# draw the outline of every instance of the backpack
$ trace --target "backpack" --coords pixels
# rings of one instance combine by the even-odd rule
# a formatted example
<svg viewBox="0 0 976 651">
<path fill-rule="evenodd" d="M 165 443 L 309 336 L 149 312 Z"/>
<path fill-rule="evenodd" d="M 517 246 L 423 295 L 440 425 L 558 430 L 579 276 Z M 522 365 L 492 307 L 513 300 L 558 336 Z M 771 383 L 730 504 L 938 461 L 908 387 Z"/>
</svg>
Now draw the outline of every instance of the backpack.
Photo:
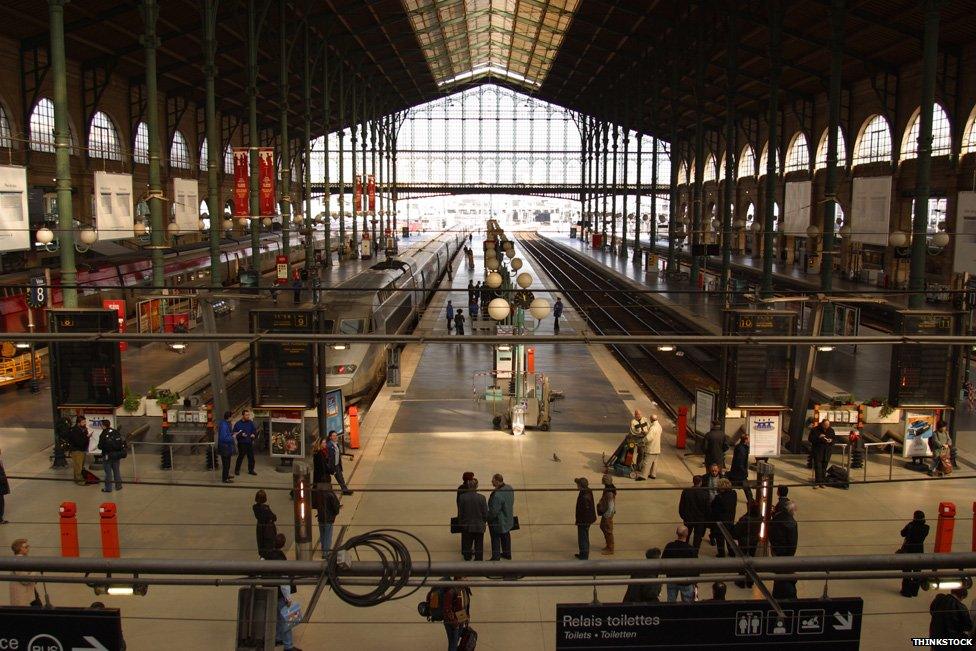
<svg viewBox="0 0 976 651">
<path fill-rule="evenodd" d="M 609 492 L 604 492 L 596 507 L 597 513 L 600 517 L 605 516 L 612 517 L 613 513 L 611 512 L 608 515 L 608 511 L 611 511 L 611 502 L 612 498 Z"/>
<path fill-rule="evenodd" d="M 436 622 L 444 620 L 444 613 L 443 604 L 448 588 L 431 588 L 428 592 L 424 601 L 418 604 L 418 613 L 429 621 Z"/>
<path fill-rule="evenodd" d="M 467 589 L 456 590 L 450 587 L 430 588 L 424 601 L 418 604 L 418 612 L 432 622 L 445 621 L 454 624 L 463 624 L 468 621 L 469 594 Z"/>
</svg>

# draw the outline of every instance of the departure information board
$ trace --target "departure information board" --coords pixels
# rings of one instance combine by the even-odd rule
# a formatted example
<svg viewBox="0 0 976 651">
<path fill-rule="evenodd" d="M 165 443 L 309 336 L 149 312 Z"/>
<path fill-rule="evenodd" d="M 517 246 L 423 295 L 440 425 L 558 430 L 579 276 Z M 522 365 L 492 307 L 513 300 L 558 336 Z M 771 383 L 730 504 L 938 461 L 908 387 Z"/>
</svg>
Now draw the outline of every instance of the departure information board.
<svg viewBox="0 0 976 651">
<path fill-rule="evenodd" d="M 901 344 L 892 347 L 889 393 L 889 403 L 895 406 L 943 406 L 949 404 L 952 354 L 951 345 L 913 345 Z M 899 313 L 900 319 L 899 333 L 906 335 L 951 335 L 954 330 L 954 317 L 953 313 L 906 310 Z"/>
<path fill-rule="evenodd" d="M 258 342 L 251 345 L 252 375 L 252 404 L 257 407 L 312 407 L 315 403 L 315 345 L 311 342 Z M 315 312 L 311 310 L 254 310 L 250 312 L 252 333 L 302 333 L 311 334 L 315 332 Z"/>
<path fill-rule="evenodd" d="M 793 374 L 793 347 L 788 345 L 764 346 L 731 346 L 728 357 L 729 407 L 787 407 L 790 403 L 790 392 Z M 791 311 L 777 310 L 734 310 L 726 313 L 726 332 L 731 335 L 748 335 L 789 336 L 795 334 L 796 314 Z"/>
<path fill-rule="evenodd" d="M 122 404 L 123 393 L 122 388 L 121 357 L 118 342 L 94 342 L 63 342 L 50 344 L 50 361 L 52 388 L 55 404 L 60 407 L 87 406 L 116 407 Z M 118 314 L 115 310 L 95 309 L 53 309 L 48 311 L 48 330 L 54 333 L 77 333 L 118 332 Z"/>
</svg>

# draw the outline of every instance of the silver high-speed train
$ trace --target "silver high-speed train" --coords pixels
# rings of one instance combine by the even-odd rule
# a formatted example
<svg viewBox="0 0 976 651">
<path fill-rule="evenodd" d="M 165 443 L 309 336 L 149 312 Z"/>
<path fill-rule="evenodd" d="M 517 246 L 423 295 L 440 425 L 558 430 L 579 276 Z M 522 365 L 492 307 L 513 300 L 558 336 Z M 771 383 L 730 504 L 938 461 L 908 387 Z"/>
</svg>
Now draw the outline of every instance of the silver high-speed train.
<svg viewBox="0 0 976 651">
<path fill-rule="evenodd" d="M 338 285 L 346 291 L 326 291 L 323 297 L 325 331 L 340 334 L 404 334 L 412 329 L 422 308 L 426 306 L 447 269 L 467 238 L 467 231 L 450 230 L 400 255 L 382 262 Z M 330 346 L 326 349 L 326 384 L 329 389 L 341 388 L 347 404 L 356 402 L 369 394 L 385 376 L 389 345 L 350 344 Z"/>
</svg>

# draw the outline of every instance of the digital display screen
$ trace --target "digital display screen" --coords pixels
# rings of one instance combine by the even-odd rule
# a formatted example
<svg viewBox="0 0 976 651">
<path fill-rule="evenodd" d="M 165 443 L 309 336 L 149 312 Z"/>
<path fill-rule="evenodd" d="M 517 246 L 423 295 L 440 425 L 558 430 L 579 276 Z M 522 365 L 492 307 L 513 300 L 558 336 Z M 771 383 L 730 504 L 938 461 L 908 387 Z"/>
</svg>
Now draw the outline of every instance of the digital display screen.
<svg viewBox="0 0 976 651">
<path fill-rule="evenodd" d="M 789 405 L 793 366 L 793 347 L 788 345 L 766 346 L 754 346 L 744 345 L 732 347 L 728 356 L 730 385 L 729 406 L 734 407 L 767 406 L 785 407 Z M 787 336 L 795 333 L 796 313 L 783 311 L 742 310 L 732 312 L 728 315 L 729 335 L 748 335 Z"/>
<path fill-rule="evenodd" d="M 943 406 L 949 404 L 949 394 L 952 356 L 951 345 L 909 345 L 903 344 L 894 346 L 892 352 L 889 391 L 889 402 L 893 405 Z M 900 333 L 907 335 L 949 335 L 953 333 L 954 315 L 944 312 L 924 312 L 906 311 L 900 313 Z"/>
<path fill-rule="evenodd" d="M 122 404 L 123 395 L 120 350 L 117 342 L 62 342 L 50 344 L 50 359 L 52 388 L 57 406 L 107 406 L 116 407 Z M 58 309 L 48 311 L 49 332 L 67 333 L 118 332 L 118 314 L 115 310 L 92 309 Z"/>
<path fill-rule="evenodd" d="M 251 345 L 252 375 L 252 404 L 257 407 L 296 407 L 309 408 L 315 404 L 315 346 L 313 342 L 258 342 Z M 251 333 L 304 333 L 311 334 L 315 332 L 315 312 L 311 310 L 251 310 Z"/>
</svg>

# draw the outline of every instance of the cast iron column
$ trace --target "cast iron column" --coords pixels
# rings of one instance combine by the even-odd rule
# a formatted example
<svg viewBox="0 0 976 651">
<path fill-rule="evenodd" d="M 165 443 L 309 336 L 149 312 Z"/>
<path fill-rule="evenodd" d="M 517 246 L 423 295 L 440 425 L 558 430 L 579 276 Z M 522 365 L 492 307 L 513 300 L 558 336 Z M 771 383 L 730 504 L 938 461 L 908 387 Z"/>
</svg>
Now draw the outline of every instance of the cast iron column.
<svg viewBox="0 0 976 651">
<path fill-rule="evenodd" d="M 289 258 L 288 266 L 290 271 L 290 234 L 289 230 L 291 197 L 291 167 L 289 163 L 291 159 L 288 118 L 289 108 L 289 68 L 288 63 L 289 55 L 286 43 L 286 0 L 279 0 L 279 16 L 280 100 L 279 104 L 280 114 L 280 134 L 281 146 L 280 153 L 281 171 L 280 194 L 280 207 L 282 219 L 282 253 Z M 305 32 L 305 71 L 306 89 L 308 85 L 308 30 L 306 25 Z M 306 116 L 309 99 L 306 95 Z M 305 219 L 310 219 L 311 215 L 306 212 Z"/>
<path fill-rule="evenodd" d="M 942 0 L 925 0 L 921 93 L 915 199 L 909 280 L 909 307 L 913 309 L 923 308 L 925 304 L 924 296 L 927 246 L 928 204 L 930 196 L 933 110 L 937 67 L 939 22 Z"/>
<path fill-rule="evenodd" d="M 305 26 L 304 51 L 303 89 L 304 113 L 304 132 L 303 155 L 304 163 L 302 195 L 304 199 L 304 219 L 309 225 L 309 235 L 306 239 L 305 252 L 305 269 L 309 271 L 311 283 L 311 269 L 315 261 L 314 244 L 314 232 L 311 228 L 313 223 L 311 180 L 311 144 L 312 128 L 311 124 L 312 82 L 312 77 L 310 45 L 310 34 L 307 22 Z M 312 291 L 313 297 L 321 295 L 317 292 Z M 287 178 L 284 174 L 284 160 L 283 163 L 283 178 Z M 283 220 L 287 218 L 283 209 Z M 283 142 L 283 150 L 287 145 Z"/>
<path fill-rule="evenodd" d="M 164 266 L 163 251 L 166 234 L 163 213 L 161 174 L 161 149 L 159 137 L 158 96 L 157 84 L 156 51 L 158 43 L 156 26 L 159 10 L 157 0 L 143 0 L 142 4 L 145 32 L 142 39 L 145 50 L 146 68 L 145 76 L 146 88 L 146 117 L 148 148 L 148 193 L 151 224 L 152 284 L 158 290 L 164 286 Z M 62 256 L 64 247 L 62 243 Z"/>
<path fill-rule="evenodd" d="M 831 15 L 831 55 L 828 104 L 827 153 L 825 180 L 825 197 L 822 230 L 822 252 L 820 276 L 820 286 L 823 293 L 828 294 L 832 291 L 833 265 L 832 254 L 836 211 L 838 147 L 837 133 L 839 128 L 841 104 L 845 0 L 833 0 Z M 825 304 L 822 325 L 822 334 L 828 335 L 834 333 L 834 306 Z"/>
<path fill-rule="evenodd" d="M 362 233 L 365 237 L 369 232 L 368 218 L 367 187 L 367 125 L 368 117 L 366 86 L 364 81 L 362 96 L 362 108 L 360 128 L 362 157 L 361 190 L 362 212 Z M 370 249 L 372 253 L 376 241 L 372 241 Z"/>
<path fill-rule="evenodd" d="M 770 40 L 769 49 L 770 69 L 769 96 L 767 162 L 765 185 L 765 197 L 763 235 L 763 270 L 761 290 L 764 296 L 772 295 L 773 287 L 772 273 L 773 267 L 774 207 L 776 196 L 777 180 L 778 136 L 777 131 L 779 83 L 781 68 L 781 29 L 782 15 L 781 0 L 769 0 L 769 22 Z"/>
<path fill-rule="evenodd" d="M 694 175 L 694 180 L 690 179 L 692 200 L 691 213 L 692 228 L 689 240 L 691 247 L 691 260 L 690 279 L 693 287 L 698 287 L 701 280 L 700 263 L 703 256 L 695 254 L 695 245 L 704 243 L 703 195 L 704 157 L 704 142 L 703 123 L 705 118 L 704 111 L 704 81 L 705 59 L 702 42 L 703 38 L 703 30 L 702 21 L 698 20 L 698 41 L 696 47 L 696 78 L 697 114 L 698 118 L 695 125 L 695 159 L 694 170 L 689 166 L 688 175 Z"/>
<path fill-rule="evenodd" d="M 209 237 L 211 264 L 210 273 L 211 286 L 217 288 L 221 286 L 220 265 L 220 239 L 223 226 L 223 210 L 220 205 L 219 156 L 222 152 L 216 116 L 215 82 L 216 72 L 215 56 L 216 48 L 216 20 L 218 0 L 204 0 L 203 18 L 204 24 L 204 50 L 205 62 L 204 66 L 206 102 L 205 107 L 205 127 L 208 146 L 207 153 L 207 202 L 210 219 L 210 230 Z"/>
<path fill-rule="evenodd" d="M 624 163 L 623 170 L 623 178 L 624 190 L 622 194 L 621 225 L 621 240 L 619 248 L 620 254 L 626 258 L 627 254 L 627 206 L 628 200 L 627 186 L 629 178 L 629 160 L 628 156 L 629 142 L 629 129 L 625 128 L 623 132 L 623 159 Z"/>
<path fill-rule="evenodd" d="M 735 78 L 737 67 L 735 47 L 738 36 L 735 26 L 735 14 L 730 10 L 728 27 L 726 73 L 727 80 L 726 91 L 725 154 L 725 179 L 723 188 L 721 269 L 720 286 L 725 304 L 729 304 L 728 292 L 731 276 L 732 208 L 735 197 L 736 180 L 734 172 L 736 147 L 735 110 L 734 98 L 735 94 Z"/>
<path fill-rule="evenodd" d="M 258 48 L 257 42 L 263 15 L 259 19 L 257 15 L 256 0 L 248 0 L 247 70 L 248 80 L 247 94 L 248 100 L 250 177 L 249 186 L 249 220 L 251 231 L 251 244 L 252 250 L 251 267 L 260 279 L 260 231 L 261 225 L 259 199 L 259 158 L 258 154 L 259 138 L 257 116 L 257 88 L 258 66 L 257 56 Z M 287 164 L 282 160 L 282 169 Z"/>
<path fill-rule="evenodd" d="M 657 137 L 652 137 L 652 189 L 648 233 L 652 252 L 657 252 L 657 246 L 656 242 L 658 229 L 657 210 L 657 189 L 659 181 L 659 169 L 658 165 L 659 143 Z"/>
<path fill-rule="evenodd" d="M 619 135 L 619 125 L 613 124 L 612 154 L 611 203 L 611 232 L 610 249 L 612 253 L 617 253 L 617 188 L 618 158 L 617 159 Z"/>
<path fill-rule="evenodd" d="M 602 190 L 603 194 L 602 199 L 602 236 L 601 247 L 606 246 L 607 240 L 607 196 L 609 188 L 608 182 L 609 152 L 609 123 L 604 122 L 602 125 L 603 164 L 602 171 Z"/>
<path fill-rule="evenodd" d="M 331 248 L 331 226 L 332 222 L 331 211 L 331 194 L 329 168 L 330 164 L 329 139 L 330 109 L 330 82 L 328 54 L 328 47 L 326 46 L 323 51 L 323 162 L 324 210 L 325 215 L 324 244 L 323 258 L 325 267 L 333 267 Z M 308 228 L 312 227 L 311 222 L 305 222 Z"/>
<path fill-rule="evenodd" d="M 641 245 L 640 241 L 641 223 L 641 190 L 642 152 L 642 134 L 637 131 L 636 136 L 637 153 L 636 170 L 635 213 L 635 222 L 633 242 L 633 262 L 639 266 L 642 262 L 641 257 Z"/>
<path fill-rule="evenodd" d="M 68 117 L 67 76 L 64 37 L 64 6 L 67 0 L 49 0 L 50 34 L 50 51 L 53 80 L 53 93 L 55 132 L 55 150 L 59 248 L 60 253 L 62 300 L 64 307 L 77 307 L 76 275 L 70 161 L 70 131 Z M 162 271 L 160 267 L 158 284 L 162 286 Z M 156 5 L 152 0 L 147 0 L 146 4 Z M 153 223 L 153 237 L 157 232 Z M 154 285 L 156 280 L 156 271 L 154 266 Z M 147 25 L 147 38 L 150 33 Z"/>
<path fill-rule="evenodd" d="M 345 209 L 344 196 L 345 192 L 344 167 L 345 108 L 345 102 L 344 67 L 340 60 L 339 65 L 339 106 L 338 137 L 338 171 L 339 193 L 338 198 L 339 220 L 339 242 L 337 246 L 337 259 L 340 264 L 345 260 L 343 253 L 346 242 L 345 219 Z"/>
<path fill-rule="evenodd" d="M 359 258 L 357 211 L 355 201 L 355 195 L 357 168 L 356 162 L 357 148 L 356 127 L 358 120 L 358 105 L 356 99 L 356 85 L 354 77 L 351 86 L 351 107 L 352 111 L 350 131 L 351 143 L 351 167 L 353 190 L 353 199 L 351 216 L 352 226 L 351 255 L 353 260 Z"/>
</svg>

